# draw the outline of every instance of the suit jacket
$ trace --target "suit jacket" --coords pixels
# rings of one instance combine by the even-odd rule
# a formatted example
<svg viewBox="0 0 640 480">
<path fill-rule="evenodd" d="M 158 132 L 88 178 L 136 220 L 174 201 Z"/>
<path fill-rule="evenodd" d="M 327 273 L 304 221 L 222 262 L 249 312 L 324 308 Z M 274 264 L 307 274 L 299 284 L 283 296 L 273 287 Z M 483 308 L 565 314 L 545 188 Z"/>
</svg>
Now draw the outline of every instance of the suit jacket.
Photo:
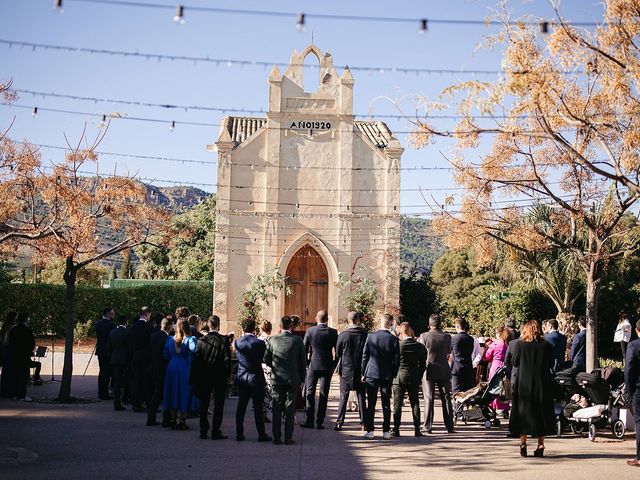
<svg viewBox="0 0 640 480">
<path fill-rule="evenodd" d="M 362 368 L 363 376 L 367 379 L 378 380 L 384 382 L 390 382 L 397 376 L 400 362 L 399 340 L 389 330 L 381 329 L 369 334 L 364 346 L 362 362 Z"/>
<path fill-rule="evenodd" d="M 262 363 L 266 349 L 266 343 L 252 334 L 244 334 L 234 342 L 235 352 L 238 360 L 237 383 L 249 386 L 261 385 L 265 384 L 265 378 Z"/>
<path fill-rule="evenodd" d="M 96 322 L 95 328 L 97 341 L 96 344 L 96 349 L 95 353 L 97 357 L 104 356 L 108 356 L 109 354 L 108 341 L 110 332 L 117 327 L 114 321 L 106 318 L 102 318 Z"/>
<path fill-rule="evenodd" d="M 514 354 L 517 349 L 517 345 L 522 341 L 518 337 L 517 339 L 511 340 L 508 345 L 507 352 L 505 359 L 504 364 L 507 369 L 506 373 L 510 380 L 511 385 L 515 385 L 517 379 L 518 371 L 518 367 L 514 366 L 513 361 Z"/>
<path fill-rule="evenodd" d="M 423 344 L 427 351 L 427 360 L 426 379 L 436 381 L 447 380 L 451 378 L 451 369 L 448 362 L 448 355 L 452 352 L 451 341 L 451 335 L 440 330 L 432 330 L 421 334 L 418 341 Z"/>
<path fill-rule="evenodd" d="M 406 338 L 399 343 L 400 357 L 399 369 L 397 375 L 394 380 L 394 384 L 399 384 L 416 385 L 420 383 L 426 368 L 426 352 L 424 346 L 412 338 Z"/>
<path fill-rule="evenodd" d="M 148 362 L 150 358 L 149 349 L 150 338 L 152 333 L 153 328 L 149 322 L 138 318 L 131 327 L 131 335 L 133 347 L 133 362 Z"/>
<path fill-rule="evenodd" d="M 474 339 L 467 332 L 461 332 L 451 336 L 452 360 L 451 375 L 457 375 L 467 373 L 473 369 L 473 365 L 472 360 L 474 348 Z"/>
<path fill-rule="evenodd" d="M 586 329 L 576 334 L 573 339 L 571 351 L 570 356 L 571 361 L 576 365 L 580 367 L 582 370 L 586 370 Z"/>
<path fill-rule="evenodd" d="M 150 338 L 150 343 L 149 347 L 150 357 L 149 372 L 153 380 L 164 380 L 167 365 L 167 361 L 164 357 L 164 348 L 169 335 L 162 330 L 160 330 L 153 333 Z"/>
<path fill-rule="evenodd" d="M 116 364 L 120 365 L 127 364 L 131 361 L 132 355 L 133 345 L 130 331 L 123 326 L 119 326 L 110 332 L 108 340 L 108 347 L 110 354 L 110 363 L 115 365 Z"/>
<path fill-rule="evenodd" d="M 561 333 L 555 330 L 544 335 L 545 340 L 550 343 L 553 347 L 554 357 L 554 370 L 560 365 L 565 362 L 565 358 L 567 341 L 567 337 Z"/>
<path fill-rule="evenodd" d="M 229 337 L 214 331 L 198 339 L 196 350 L 191 367 L 191 382 L 197 389 L 201 393 L 211 390 L 215 384 L 227 382 L 231 373 L 231 358 Z"/>
<path fill-rule="evenodd" d="M 640 388 L 640 339 L 636 339 L 629 343 L 626 354 L 624 373 L 626 386 L 629 394 L 632 398 L 635 392 Z M 640 414 L 636 411 L 636 415 Z"/>
<path fill-rule="evenodd" d="M 344 380 L 353 388 L 361 383 L 361 372 L 363 351 L 367 336 L 367 332 L 363 327 L 357 326 L 349 327 L 338 335 L 336 346 L 336 354 L 338 365 L 338 371 L 342 379 Z"/>
<path fill-rule="evenodd" d="M 286 331 L 281 334 L 272 336 L 268 341 L 263 363 L 271 367 L 271 380 L 273 385 L 281 385 L 296 386 L 301 384 L 305 376 L 305 370 L 306 364 L 304 343 L 301 338 L 289 332 Z"/>
<path fill-rule="evenodd" d="M 18 323 L 10 328 L 7 334 L 7 340 L 6 345 L 8 348 L 8 357 L 12 366 L 23 367 L 27 366 L 29 364 L 35 348 L 35 339 L 32 331 L 30 327 L 24 323 Z"/>
<path fill-rule="evenodd" d="M 311 370 L 326 371 L 333 371 L 335 368 L 334 351 L 336 346 L 338 334 L 336 329 L 332 328 L 325 324 L 319 324 L 308 329 L 305 334 L 303 341 L 307 354 L 311 353 L 311 359 L 309 367 Z"/>
</svg>

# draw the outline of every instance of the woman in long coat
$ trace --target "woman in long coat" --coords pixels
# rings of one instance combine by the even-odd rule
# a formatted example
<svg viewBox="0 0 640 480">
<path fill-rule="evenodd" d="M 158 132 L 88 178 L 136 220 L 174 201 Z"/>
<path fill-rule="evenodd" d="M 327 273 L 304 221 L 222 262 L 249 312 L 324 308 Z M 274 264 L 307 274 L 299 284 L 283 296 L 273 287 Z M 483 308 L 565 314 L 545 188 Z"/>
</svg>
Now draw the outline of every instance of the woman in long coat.
<svg viewBox="0 0 640 480">
<path fill-rule="evenodd" d="M 513 390 L 513 401 L 509 427 L 510 432 L 518 434 L 520 438 L 520 452 L 522 456 L 527 456 L 527 436 L 537 437 L 538 444 L 533 456 L 540 457 L 544 456 L 544 436 L 555 432 L 555 417 L 553 399 L 553 382 L 551 372 L 554 364 L 553 347 L 544 340 L 541 327 L 537 320 L 531 320 L 523 326 L 521 340 L 515 347 L 512 362 L 514 367 L 518 368 L 518 374 Z"/>
</svg>

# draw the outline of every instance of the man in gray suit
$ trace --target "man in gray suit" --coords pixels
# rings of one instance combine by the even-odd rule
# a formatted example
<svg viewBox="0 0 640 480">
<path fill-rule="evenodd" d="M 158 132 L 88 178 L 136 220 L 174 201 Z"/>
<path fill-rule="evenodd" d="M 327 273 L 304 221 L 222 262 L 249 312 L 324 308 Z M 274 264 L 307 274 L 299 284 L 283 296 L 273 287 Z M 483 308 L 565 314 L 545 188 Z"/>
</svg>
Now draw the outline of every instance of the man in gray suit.
<svg viewBox="0 0 640 480">
<path fill-rule="evenodd" d="M 424 426 L 426 433 L 432 433 L 432 427 L 434 416 L 434 399 L 436 386 L 438 387 L 445 425 L 449 433 L 453 433 L 453 416 L 451 394 L 451 371 L 448 360 L 452 351 L 451 342 L 451 336 L 441 330 L 441 319 L 439 314 L 432 314 L 429 318 L 429 331 L 421 334 L 418 341 L 423 344 L 427 351 L 427 368 L 422 381 L 422 385 L 426 415 Z"/>
<path fill-rule="evenodd" d="M 291 445 L 295 443 L 293 437 L 296 393 L 305 376 L 305 349 L 301 338 L 291 333 L 292 320 L 289 316 L 285 316 L 281 318 L 281 333 L 270 338 L 267 343 L 267 347 L 264 357 L 264 363 L 271 368 L 273 426 L 273 442 L 277 445 L 282 444 L 281 435 L 281 422 L 283 410 L 285 414 L 285 445 Z"/>
</svg>

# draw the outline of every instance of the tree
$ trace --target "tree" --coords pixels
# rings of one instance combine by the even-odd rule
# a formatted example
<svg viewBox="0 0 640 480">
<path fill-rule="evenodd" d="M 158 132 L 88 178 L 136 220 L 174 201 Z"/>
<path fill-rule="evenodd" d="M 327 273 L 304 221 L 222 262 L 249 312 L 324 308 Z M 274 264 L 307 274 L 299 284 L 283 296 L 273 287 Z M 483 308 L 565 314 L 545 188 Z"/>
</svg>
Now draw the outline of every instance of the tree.
<svg viewBox="0 0 640 480">
<path fill-rule="evenodd" d="M 170 244 L 165 250 L 149 245 L 144 245 L 136 249 L 139 260 L 137 274 L 139 278 L 189 280 L 213 280 L 214 274 L 214 259 L 216 218 L 215 214 L 216 200 L 215 195 L 211 195 L 188 211 L 172 218 L 171 227 L 176 234 L 172 236 Z"/>
<path fill-rule="evenodd" d="M 126 249 L 123 253 L 123 261 L 121 265 L 120 272 L 120 278 L 127 279 L 131 278 L 131 268 L 132 270 L 131 261 L 131 249 Z"/>
<path fill-rule="evenodd" d="M 435 228 L 447 235 L 447 245 L 456 248 L 473 245 L 482 260 L 489 262 L 494 258 L 498 243 L 505 243 L 517 251 L 546 250 L 557 247 L 574 253 L 584 274 L 586 294 L 587 340 L 587 370 L 591 371 L 597 364 L 597 322 L 598 300 L 607 267 L 613 262 L 636 251 L 640 244 L 637 217 L 631 222 L 623 221 L 640 199 L 640 135 L 638 109 L 640 98 L 638 91 L 640 55 L 638 39 L 640 0 L 605 0 L 606 9 L 602 25 L 593 31 L 586 31 L 569 24 L 558 14 L 556 22 L 545 23 L 541 31 L 552 31 L 542 40 L 536 26 L 522 22 L 513 23 L 504 15 L 505 30 L 489 41 L 490 46 L 505 45 L 502 58 L 503 74 L 496 82 L 471 81 L 449 87 L 442 95 L 455 103 L 463 120 L 452 130 L 434 128 L 429 119 L 418 123 L 413 139 L 416 146 L 424 146 L 438 136 L 456 139 L 458 153 L 450 160 L 456 170 L 456 181 L 466 189 L 457 212 L 447 212 L 447 206 L 441 207 Z M 550 229 L 542 229 L 527 220 L 523 201 L 547 204 L 552 212 Z M 477 160 L 465 155 L 466 150 L 476 148 L 483 137 L 491 137 L 491 151 Z M 436 109 L 447 109 L 445 104 L 431 104 Z"/>
<path fill-rule="evenodd" d="M 356 311 L 362 315 L 361 324 L 367 331 L 372 331 L 375 327 L 375 305 L 379 295 L 378 288 L 374 280 L 367 276 L 364 269 L 360 267 L 358 276 L 353 271 L 351 276 L 341 272 L 339 284 L 342 289 L 348 287 L 348 294 L 344 297 L 343 306 L 349 311 Z"/>
<path fill-rule="evenodd" d="M 91 264 L 149 241 L 152 234 L 167 230 L 169 215 L 149 202 L 144 186 L 132 178 L 114 175 L 109 177 L 99 176 L 95 148 L 103 136 L 99 136 L 93 144 L 81 149 L 82 138 L 74 148 L 70 144 L 64 162 L 53 166 L 53 174 L 43 182 L 39 201 L 43 203 L 46 215 L 55 215 L 57 226 L 53 234 L 32 242 L 32 246 L 40 253 L 59 255 L 65 259 L 63 278 L 66 286 L 66 329 L 65 350 L 62 380 L 58 397 L 59 401 L 71 401 L 71 384 L 73 368 L 73 351 L 76 285 L 80 271 Z M 100 223 L 106 223 L 118 234 L 116 239 L 100 234 Z M 92 177 L 81 177 L 80 172 L 93 164 L 96 168 L 96 175 Z M 167 240 L 160 237 L 154 237 L 159 243 Z"/>
<path fill-rule="evenodd" d="M 278 297 L 279 292 L 283 291 L 285 295 L 291 295 L 291 290 L 286 281 L 286 279 L 279 271 L 276 265 L 268 265 L 265 269 L 264 273 L 258 274 L 252 276 L 248 285 L 243 290 L 240 305 L 240 313 L 241 319 L 249 318 L 253 318 L 260 324 L 263 309 L 268 306 L 270 301 Z"/>
</svg>

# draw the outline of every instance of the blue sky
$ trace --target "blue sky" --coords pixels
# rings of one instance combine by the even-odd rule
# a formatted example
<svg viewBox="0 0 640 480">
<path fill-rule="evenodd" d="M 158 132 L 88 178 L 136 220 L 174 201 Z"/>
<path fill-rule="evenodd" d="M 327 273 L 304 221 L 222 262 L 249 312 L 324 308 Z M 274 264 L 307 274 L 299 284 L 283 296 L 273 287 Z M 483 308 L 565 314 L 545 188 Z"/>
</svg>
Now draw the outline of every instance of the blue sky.
<svg viewBox="0 0 640 480">
<path fill-rule="evenodd" d="M 325 2 L 245 1 L 186 1 L 185 24 L 173 22 L 173 9 L 137 8 L 65 1 L 63 14 L 55 12 L 52 0 L 1 0 L 0 5 L 0 39 L 91 48 L 287 63 L 294 48 L 301 50 L 311 41 L 312 32 L 318 48 L 332 53 L 336 65 L 430 68 L 437 69 L 500 69 L 500 52 L 475 49 L 484 36 L 496 32 L 495 27 L 431 24 L 426 35 L 418 35 L 419 18 L 482 20 L 497 6 L 495 1 L 464 0 Z M 0 80 L 13 79 L 15 89 L 166 104 L 253 109 L 267 109 L 267 67 L 132 58 L 25 48 L 0 44 Z M 220 124 L 222 112 L 189 111 L 39 97 L 23 93 L 15 104 L 102 114 L 117 112 L 127 116 L 165 119 L 161 123 L 114 119 L 99 151 L 190 159 L 213 163 L 217 155 L 206 151 L 206 145 L 217 139 L 218 127 L 180 125 L 181 121 Z M 377 115 L 398 113 L 391 102 L 383 98 L 402 99 L 406 113 L 412 113 L 415 94 L 435 98 L 446 85 L 472 77 L 490 81 L 495 75 L 431 74 L 406 74 L 387 70 L 373 73 L 355 71 L 354 106 L 355 114 Z M 15 118 L 10 136 L 40 144 L 65 146 L 64 134 L 72 141 L 78 138 L 86 123 L 90 139 L 98 133 L 100 118 L 42 111 L 33 119 L 31 109 L 0 106 L 0 126 L 6 126 Z M 216 183 L 216 166 L 121 157 L 101 156 L 100 170 L 136 173 L 141 177 L 208 184 Z M 296 31 L 294 18 L 189 11 L 189 5 L 256 10 L 416 18 L 415 24 L 307 19 L 305 31 Z M 402 171 L 402 188 L 449 188 L 453 186 L 450 171 Z M 402 166 L 447 166 L 443 154 L 450 152 L 449 144 L 441 143 L 419 151 L 407 147 Z M 573 21 L 599 21 L 602 17 L 602 3 L 582 0 L 565 0 L 559 5 L 564 16 Z M 549 0 L 508 2 L 516 16 L 526 14 L 548 18 L 553 14 Z M 419 193 L 402 191 L 402 212 L 407 214 L 428 211 Z M 384 119 L 393 131 L 404 132 L 410 128 L 406 120 Z M 45 160 L 60 161 L 63 151 L 42 149 Z M 452 192 L 432 192 L 437 200 Z M 174 8 L 177 2 L 154 0 Z M 173 131 L 168 128 L 172 120 L 179 123 Z M 406 134 L 397 134 L 406 147 Z M 213 192 L 211 185 L 200 187 Z"/>
</svg>

